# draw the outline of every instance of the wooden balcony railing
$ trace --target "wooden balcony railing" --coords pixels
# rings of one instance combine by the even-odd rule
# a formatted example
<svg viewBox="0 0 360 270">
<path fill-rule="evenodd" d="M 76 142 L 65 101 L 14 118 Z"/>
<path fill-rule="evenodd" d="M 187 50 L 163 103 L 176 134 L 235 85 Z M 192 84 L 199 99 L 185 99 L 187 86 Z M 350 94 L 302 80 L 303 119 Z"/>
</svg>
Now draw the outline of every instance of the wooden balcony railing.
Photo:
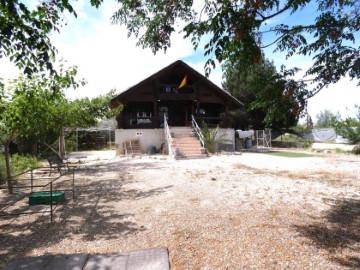
<svg viewBox="0 0 360 270">
<path fill-rule="evenodd" d="M 200 128 L 202 125 L 206 125 L 209 127 L 216 127 L 218 126 L 222 128 L 226 128 L 230 127 L 230 122 L 228 118 L 224 117 L 210 117 L 196 116 L 194 117 Z"/>
<path fill-rule="evenodd" d="M 130 117 L 124 116 L 119 119 L 119 123 L 118 128 L 131 129 L 143 128 L 144 129 L 163 128 L 164 126 L 163 119 L 159 117 Z M 230 127 L 230 123 L 228 118 L 222 117 L 213 117 L 193 116 L 200 127 L 205 124 L 209 127 L 216 127 L 218 126 L 222 128 L 226 128 Z M 172 123 L 171 118 L 168 120 L 169 126 Z"/>
</svg>

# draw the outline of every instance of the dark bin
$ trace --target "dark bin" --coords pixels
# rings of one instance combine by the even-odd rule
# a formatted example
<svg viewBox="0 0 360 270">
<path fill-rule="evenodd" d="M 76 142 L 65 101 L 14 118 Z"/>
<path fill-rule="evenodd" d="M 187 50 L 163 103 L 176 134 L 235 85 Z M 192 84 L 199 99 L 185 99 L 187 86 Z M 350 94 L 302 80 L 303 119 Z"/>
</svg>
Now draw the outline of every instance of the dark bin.
<svg viewBox="0 0 360 270">
<path fill-rule="evenodd" d="M 245 148 L 247 149 L 251 149 L 252 147 L 252 140 L 249 138 L 248 137 L 245 141 Z"/>
<path fill-rule="evenodd" d="M 154 146 L 149 146 L 148 149 L 148 154 L 151 155 L 156 154 L 156 147 Z"/>
</svg>

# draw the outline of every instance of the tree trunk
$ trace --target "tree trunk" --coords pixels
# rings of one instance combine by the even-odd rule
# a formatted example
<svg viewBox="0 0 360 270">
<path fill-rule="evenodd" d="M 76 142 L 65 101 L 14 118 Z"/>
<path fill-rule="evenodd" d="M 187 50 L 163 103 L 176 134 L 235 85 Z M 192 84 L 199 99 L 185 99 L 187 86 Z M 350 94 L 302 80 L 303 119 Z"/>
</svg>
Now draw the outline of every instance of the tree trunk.
<svg viewBox="0 0 360 270">
<path fill-rule="evenodd" d="M 6 180 L 7 182 L 8 190 L 9 194 L 13 194 L 12 176 L 11 173 L 10 162 L 10 158 L 9 147 L 10 141 L 6 142 L 4 146 L 5 154 L 6 172 L 7 176 Z"/>
<path fill-rule="evenodd" d="M 60 134 L 59 143 L 59 155 L 61 159 L 63 159 L 65 154 L 65 141 L 63 129 Z"/>
<path fill-rule="evenodd" d="M 37 142 L 35 141 L 36 142 L 32 142 L 32 146 L 31 153 L 32 151 L 32 156 L 37 156 L 38 152 L 37 150 L 38 146 L 37 148 Z"/>
</svg>

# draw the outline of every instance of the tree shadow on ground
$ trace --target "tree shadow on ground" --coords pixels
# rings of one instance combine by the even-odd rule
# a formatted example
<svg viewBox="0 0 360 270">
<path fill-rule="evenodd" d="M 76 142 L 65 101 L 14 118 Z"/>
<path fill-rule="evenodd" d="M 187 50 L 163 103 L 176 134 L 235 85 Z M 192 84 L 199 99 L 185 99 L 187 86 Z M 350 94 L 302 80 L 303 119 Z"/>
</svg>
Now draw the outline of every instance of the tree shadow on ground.
<svg viewBox="0 0 360 270">
<path fill-rule="evenodd" d="M 326 199 L 325 203 L 330 204 L 331 208 L 324 217 L 325 222 L 321 221 L 318 221 L 312 224 L 304 226 L 295 226 L 296 230 L 302 235 L 311 240 L 311 243 L 315 245 L 317 248 L 326 250 L 330 253 L 330 259 L 344 267 L 356 269 L 360 269 L 360 251 L 359 247 L 360 243 L 360 200 L 345 198 L 340 200 Z"/>
<path fill-rule="evenodd" d="M 131 182 L 131 172 L 136 169 L 129 164 L 115 163 L 104 164 L 77 172 L 75 199 L 71 199 L 71 191 L 66 193 L 66 201 L 55 212 L 54 222 L 50 223 L 49 214 L 41 215 L 37 214 L 31 215 L 27 218 L 3 219 L 0 223 L 0 240 L 2 247 L 0 253 L 0 269 L 3 269 L 6 264 L 15 259 L 25 257 L 34 250 L 40 250 L 45 251 L 53 245 L 59 243 L 70 244 L 72 237 L 76 239 L 80 238 L 85 243 L 96 243 L 96 241 L 117 240 L 132 234 L 147 230 L 143 224 L 138 224 L 136 217 L 138 213 L 127 207 L 127 202 L 134 200 L 140 200 L 158 196 L 172 186 L 155 187 L 150 189 L 143 189 L 134 187 L 128 188 L 123 187 L 126 183 Z M 120 174 L 127 177 L 119 178 Z M 75 252 L 69 247 L 69 252 Z M 120 250 L 113 250 L 114 253 Z M 86 246 L 83 251 L 86 251 Z"/>
</svg>

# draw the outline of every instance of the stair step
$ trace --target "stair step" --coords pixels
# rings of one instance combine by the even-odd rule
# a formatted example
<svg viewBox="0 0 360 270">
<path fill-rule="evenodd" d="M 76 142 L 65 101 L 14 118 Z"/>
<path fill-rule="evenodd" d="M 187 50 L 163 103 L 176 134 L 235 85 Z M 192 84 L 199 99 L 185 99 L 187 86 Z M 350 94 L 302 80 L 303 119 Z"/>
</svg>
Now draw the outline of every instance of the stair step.
<svg viewBox="0 0 360 270">
<path fill-rule="evenodd" d="M 183 141 L 173 140 L 173 144 L 177 144 L 190 145 L 200 145 L 200 142 L 198 141 Z"/>
<path fill-rule="evenodd" d="M 186 140 L 196 141 L 200 140 L 196 137 L 188 136 L 185 136 L 181 137 L 173 137 L 173 140 Z"/>
<path fill-rule="evenodd" d="M 174 143 L 174 145 L 173 143 L 174 147 L 183 148 L 196 148 L 201 149 L 201 147 L 199 143 L 195 144 L 194 143 L 192 144 L 186 144 Z"/>
<path fill-rule="evenodd" d="M 198 149 L 194 148 L 189 148 L 185 149 L 187 148 L 182 148 L 178 147 L 181 153 L 184 154 L 193 152 L 197 153 L 201 153 L 201 149 L 199 147 Z"/>
<path fill-rule="evenodd" d="M 206 154 L 188 154 L 190 155 L 185 155 L 181 157 L 176 157 L 174 158 L 178 160 L 187 159 L 195 159 L 202 158 L 206 158 L 209 156 Z"/>
<path fill-rule="evenodd" d="M 203 154 L 201 145 L 199 140 L 198 137 L 194 137 L 192 133 L 193 129 L 194 128 L 188 127 L 170 127 L 170 131 L 172 135 L 173 141 L 173 147 L 180 149 L 181 155 L 174 157 L 177 159 L 202 158 L 207 157 L 207 155 Z"/>
</svg>

